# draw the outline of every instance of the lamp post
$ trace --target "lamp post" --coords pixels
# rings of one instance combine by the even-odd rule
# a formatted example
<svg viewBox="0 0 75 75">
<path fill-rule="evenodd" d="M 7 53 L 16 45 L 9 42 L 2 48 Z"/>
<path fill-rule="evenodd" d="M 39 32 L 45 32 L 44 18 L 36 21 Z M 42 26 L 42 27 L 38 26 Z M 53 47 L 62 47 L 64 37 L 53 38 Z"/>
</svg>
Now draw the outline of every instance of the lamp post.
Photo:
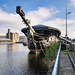
<svg viewBox="0 0 75 75">
<path fill-rule="evenodd" d="M 70 14 L 71 14 L 71 12 L 67 12 L 67 5 L 66 7 L 66 36 L 65 34 L 66 40 L 66 46 L 67 44 L 67 15 Z"/>
</svg>

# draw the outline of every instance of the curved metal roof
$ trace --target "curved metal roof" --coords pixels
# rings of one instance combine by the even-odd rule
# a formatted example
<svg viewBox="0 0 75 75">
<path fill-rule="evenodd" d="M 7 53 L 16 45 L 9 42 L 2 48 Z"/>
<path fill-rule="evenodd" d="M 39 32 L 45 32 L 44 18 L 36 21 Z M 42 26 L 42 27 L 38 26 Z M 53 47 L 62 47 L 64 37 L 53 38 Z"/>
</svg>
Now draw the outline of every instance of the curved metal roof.
<svg viewBox="0 0 75 75">
<path fill-rule="evenodd" d="M 32 26 L 34 30 L 47 30 L 51 32 L 53 32 L 53 31 L 60 35 L 61 33 L 61 31 L 59 29 L 52 27 L 44 25 L 40 25 L 42 24 L 38 25 Z M 26 30 L 29 30 L 29 27 L 25 28 L 24 27 L 21 31 L 24 33 L 28 31 Z"/>
<path fill-rule="evenodd" d="M 43 28 L 41 29 L 48 30 L 49 29 L 50 30 L 51 29 L 56 30 L 60 32 L 61 32 L 59 29 L 52 27 L 44 25 L 40 25 L 42 24 L 38 25 L 32 26 L 34 29 Z"/>
</svg>

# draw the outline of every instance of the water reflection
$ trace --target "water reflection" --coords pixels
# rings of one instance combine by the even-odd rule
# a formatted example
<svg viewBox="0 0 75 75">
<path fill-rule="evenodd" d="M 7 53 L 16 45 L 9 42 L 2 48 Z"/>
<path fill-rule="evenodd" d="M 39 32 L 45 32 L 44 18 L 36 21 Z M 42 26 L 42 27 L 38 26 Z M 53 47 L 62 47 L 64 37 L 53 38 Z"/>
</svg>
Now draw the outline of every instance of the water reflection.
<svg viewBox="0 0 75 75">
<path fill-rule="evenodd" d="M 7 51 L 12 51 L 10 50 L 17 51 L 19 48 L 19 44 L 8 44 L 7 47 Z"/>
<path fill-rule="evenodd" d="M 12 49 L 12 44 L 8 44 L 7 47 L 7 51 L 11 51 Z"/>
<path fill-rule="evenodd" d="M 28 49 L 27 46 L 23 46 L 22 44 L 12 44 L 10 45 L 4 45 L 0 46 L 0 47 L 2 51 L 0 51 L 0 75 L 46 75 L 48 69 L 46 65 L 42 62 L 42 58 L 44 57 L 43 53 L 42 55 L 39 55 L 31 54 Z"/>
<path fill-rule="evenodd" d="M 29 70 L 29 74 L 27 75 L 46 75 L 48 70 L 47 66 L 45 66 L 47 65 L 43 63 L 42 59 L 44 56 L 44 54 L 37 55 L 29 53 L 28 56 L 28 62 Z"/>
</svg>

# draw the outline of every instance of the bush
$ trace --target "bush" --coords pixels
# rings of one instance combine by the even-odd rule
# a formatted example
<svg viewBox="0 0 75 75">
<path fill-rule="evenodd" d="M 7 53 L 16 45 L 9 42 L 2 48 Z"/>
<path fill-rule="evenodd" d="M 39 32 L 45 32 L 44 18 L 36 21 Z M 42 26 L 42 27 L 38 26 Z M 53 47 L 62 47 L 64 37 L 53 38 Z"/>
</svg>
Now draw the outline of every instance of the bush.
<svg viewBox="0 0 75 75">
<path fill-rule="evenodd" d="M 45 57 L 43 59 L 44 62 L 47 63 L 54 60 L 56 57 L 59 47 L 59 43 L 55 42 L 51 42 L 50 45 L 49 49 L 48 47 L 45 55 Z"/>
</svg>

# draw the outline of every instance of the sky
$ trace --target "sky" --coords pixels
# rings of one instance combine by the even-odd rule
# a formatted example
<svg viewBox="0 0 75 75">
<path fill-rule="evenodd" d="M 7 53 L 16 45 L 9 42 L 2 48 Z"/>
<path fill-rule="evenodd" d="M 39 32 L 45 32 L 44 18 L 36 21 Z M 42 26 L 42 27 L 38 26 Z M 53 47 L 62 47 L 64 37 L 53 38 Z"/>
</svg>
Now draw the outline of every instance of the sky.
<svg viewBox="0 0 75 75">
<path fill-rule="evenodd" d="M 26 26 L 22 21 L 21 17 L 16 13 L 16 6 L 21 6 L 22 9 L 25 13 L 25 17 L 31 21 L 31 25 L 30 23 L 31 26 L 40 24 L 49 26 L 57 28 L 61 31 L 61 36 L 65 36 L 66 30 L 66 5 L 67 7 L 67 12 L 71 12 L 71 14 L 68 14 L 67 17 L 67 25 L 68 31 L 67 29 L 68 35 L 68 37 L 73 38 L 75 38 L 75 0 L 0 0 L 0 36 L 5 35 L 6 35 L 7 30 L 10 29 L 11 29 L 11 33 L 12 32 L 16 33 L 15 32 L 19 33 L 20 36 L 24 35 L 21 31 L 22 28 L 26 27 Z"/>
</svg>

